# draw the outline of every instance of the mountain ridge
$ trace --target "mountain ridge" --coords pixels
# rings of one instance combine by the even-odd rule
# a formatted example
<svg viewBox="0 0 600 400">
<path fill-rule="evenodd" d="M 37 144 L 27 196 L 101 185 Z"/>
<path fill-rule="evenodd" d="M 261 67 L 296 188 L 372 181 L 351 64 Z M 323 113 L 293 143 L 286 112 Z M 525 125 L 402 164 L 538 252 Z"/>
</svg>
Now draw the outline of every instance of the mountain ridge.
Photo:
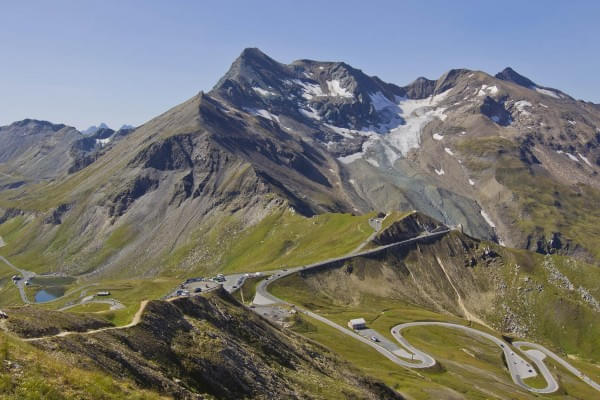
<svg viewBox="0 0 600 400">
<path fill-rule="evenodd" d="M 0 206 L 6 210 L 19 200 L 19 208 L 47 215 L 66 204 L 72 205 L 61 220 L 68 225 L 86 227 L 76 247 L 92 252 L 91 236 L 106 240 L 118 229 L 127 229 L 132 235 L 127 249 L 99 262 L 113 265 L 110 270 L 127 261 L 137 265 L 137 247 L 150 236 L 161 245 L 153 257 L 161 260 L 191 235 L 191 226 L 204 226 L 208 220 L 232 213 L 240 214 L 242 231 L 271 212 L 271 207 L 290 207 L 306 217 L 327 212 L 364 213 L 374 210 L 419 210 L 447 224 L 463 226 L 466 232 L 478 238 L 499 240 L 509 245 L 540 251 L 561 251 L 593 258 L 592 241 L 556 225 L 577 209 L 573 206 L 559 208 L 550 204 L 557 221 L 534 217 L 529 225 L 523 225 L 522 187 L 503 172 L 510 170 L 529 176 L 541 176 L 561 186 L 555 192 L 576 192 L 573 181 L 591 188 L 584 203 L 590 205 L 600 184 L 595 175 L 599 160 L 597 131 L 600 121 L 593 108 L 556 92 L 541 92 L 477 71 L 454 68 L 433 81 L 421 77 L 404 87 L 386 83 L 344 63 L 301 60 L 282 65 L 257 49 L 246 49 L 209 93 L 202 92 L 131 131 L 100 131 L 98 138 L 89 136 L 87 145 L 77 142 L 73 165 L 55 176 L 56 184 L 34 188 L 7 180 L 4 193 L 0 192 Z M 142 234 L 135 226 L 142 221 L 158 221 L 161 228 Z M 557 249 L 542 244 L 560 235 L 563 248 Z M 42 226 L 39 237 L 54 235 Z M 155 264 L 148 271 L 159 272 Z M 180 219 L 192 222 L 181 225 Z"/>
</svg>

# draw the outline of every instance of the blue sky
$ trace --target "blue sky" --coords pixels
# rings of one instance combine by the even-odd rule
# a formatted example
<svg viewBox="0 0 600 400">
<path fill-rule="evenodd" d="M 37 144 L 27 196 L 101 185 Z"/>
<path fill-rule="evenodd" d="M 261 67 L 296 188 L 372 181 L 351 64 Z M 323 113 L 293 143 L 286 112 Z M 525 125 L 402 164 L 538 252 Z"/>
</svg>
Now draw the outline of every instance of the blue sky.
<svg viewBox="0 0 600 400">
<path fill-rule="evenodd" d="M 402 85 L 420 76 L 436 78 L 450 68 L 465 67 L 495 73 L 509 65 L 537 83 L 558 88 L 577 98 L 600 103 L 600 44 L 600 1 L 353 1 L 287 1 L 190 1 L 61 0 L 45 1 L 2 1 L 0 8 L 0 125 L 30 117 L 64 123 L 81 128 L 104 121 L 114 128 L 126 123 L 138 125 L 203 90 L 209 90 L 245 47 L 258 47 L 275 59 L 286 63 L 301 58 L 345 61 L 369 74 Z"/>
</svg>

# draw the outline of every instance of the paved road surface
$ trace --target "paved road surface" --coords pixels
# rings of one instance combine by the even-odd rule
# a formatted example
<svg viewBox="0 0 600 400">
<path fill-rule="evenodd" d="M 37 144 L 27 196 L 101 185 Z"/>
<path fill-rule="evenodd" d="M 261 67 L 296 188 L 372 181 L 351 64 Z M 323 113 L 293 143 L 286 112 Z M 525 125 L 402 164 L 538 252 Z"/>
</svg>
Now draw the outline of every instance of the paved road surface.
<svg viewBox="0 0 600 400">
<path fill-rule="evenodd" d="M 439 326 L 448 328 L 461 330 L 473 335 L 481 336 L 491 341 L 500 347 L 504 354 L 509 371 L 514 383 L 523 388 L 532 392 L 548 394 L 557 391 L 559 387 L 555 379 L 546 368 L 541 368 L 542 374 L 546 380 L 547 384 L 546 388 L 534 388 L 524 383 L 523 379 L 533 377 L 537 375 L 534 368 L 519 355 L 512 350 L 508 343 L 488 333 L 476 329 L 461 325 L 441 322 L 412 322 L 394 326 L 391 331 L 395 339 L 412 352 L 418 352 L 420 356 L 426 356 L 433 360 L 431 357 L 417 349 L 406 341 L 400 333 L 402 329 L 418 326 Z M 531 359 L 539 366 L 536 358 Z"/>
<path fill-rule="evenodd" d="M 472 328 L 456 324 L 436 322 L 417 322 L 397 325 L 392 330 L 392 336 L 407 350 L 401 349 L 394 350 L 387 342 L 375 342 L 308 310 L 296 307 L 298 311 L 322 322 L 333 328 L 370 346 L 396 364 L 404 367 L 415 368 L 426 368 L 434 366 L 436 362 L 434 358 L 411 345 L 399 334 L 402 329 L 412 326 L 436 325 L 465 331 L 471 334 L 482 336 L 498 345 L 503 350 L 511 377 L 518 386 L 535 393 L 547 394 L 557 391 L 559 387 L 557 382 L 543 362 L 539 353 L 525 353 L 536 365 L 544 377 L 547 383 L 545 388 L 534 388 L 524 383 L 523 379 L 536 376 L 537 373 L 533 367 L 518 354 L 514 352 L 506 342 L 485 332 Z M 309 265 L 278 271 L 268 278 L 259 283 L 253 303 L 262 306 L 279 303 L 290 304 L 268 293 L 267 288 L 273 282 L 284 277 L 303 270 L 309 270 L 333 262 L 376 253 L 387 248 L 406 245 L 424 239 L 443 235 L 449 232 L 448 229 L 438 232 L 425 234 L 415 238 L 366 251 L 327 260 Z M 591 386 L 600 391 L 600 386 L 556 355 L 542 346 L 523 342 L 516 342 L 514 346 L 525 345 L 530 345 L 554 359 Z M 408 362 L 400 359 L 408 355 L 417 362 Z"/>
<path fill-rule="evenodd" d="M 16 282 L 16 286 L 18 287 L 22 301 L 26 304 L 32 304 L 29 300 L 25 291 L 25 281 L 26 281 L 36 276 L 34 272 L 27 271 L 19 268 L 14 265 L 4 257 L 0 255 L 0 259 L 19 274 L 23 278 Z"/>
<path fill-rule="evenodd" d="M 359 252 L 348 255 L 333 258 L 308 265 L 292 268 L 285 270 L 277 271 L 270 277 L 260 282 L 257 286 L 255 300 L 252 302 L 258 305 L 265 305 L 278 303 L 282 303 L 283 301 L 272 295 L 266 290 L 269 285 L 276 280 L 303 270 L 310 270 L 334 262 L 348 260 L 357 257 L 378 253 L 386 249 L 390 248 L 403 246 L 417 242 L 421 240 L 442 236 L 451 231 L 447 229 L 433 233 L 426 233 L 411 239 L 378 247 L 374 249 Z"/>
<path fill-rule="evenodd" d="M 518 341 L 511 343 L 521 351 L 523 347 L 527 347 L 535 349 L 544 356 L 548 356 L 572 373 L 581 379 L 586 383 L 598 391 L 600 391 L 600 384 L 597 383 L 573 366 L 548 349 L 538 344 L 527 342 L 521 341 Z M 533 350 L 525 350 L 529 355 L 533 354 L 534 360 L 538 358 L 543 365 L 543 357 L 537 353 L 533 353 L 532 354 Z"/>
</svg>

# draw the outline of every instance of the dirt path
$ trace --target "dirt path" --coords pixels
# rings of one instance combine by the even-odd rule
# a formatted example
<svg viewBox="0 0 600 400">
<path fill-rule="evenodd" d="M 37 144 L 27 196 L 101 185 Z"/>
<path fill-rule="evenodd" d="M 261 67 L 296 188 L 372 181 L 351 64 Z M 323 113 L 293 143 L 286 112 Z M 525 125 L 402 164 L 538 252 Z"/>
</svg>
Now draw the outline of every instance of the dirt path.
<svg viewBox="0 0 600 400">
<path fill-rule="evenodd" d="M 114 330 L 118 330 L 130 328 L 138 325 L 149 301 L 145 300 L 140 303 L 140 307 L 129 324 L 122 326 L 109 327 L 86 331 L 85 332 L 71 331 L 67 331 L 61 332 L 57 334 L 33 338 L 26 338 L 22 340 L 30 342 L 43 340 L 56 337 L 63 337 L 73 335 L 87 335 L 107 331 Z"/>
</svg>

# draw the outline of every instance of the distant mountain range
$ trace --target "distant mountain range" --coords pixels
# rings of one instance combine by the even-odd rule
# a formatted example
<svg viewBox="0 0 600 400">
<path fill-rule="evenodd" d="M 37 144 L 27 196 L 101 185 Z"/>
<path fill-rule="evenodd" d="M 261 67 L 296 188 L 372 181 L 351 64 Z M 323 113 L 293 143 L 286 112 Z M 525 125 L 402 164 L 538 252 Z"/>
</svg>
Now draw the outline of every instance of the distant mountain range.
<svg viewBox="0 0 600 400">
<path fill-rule="evenodd" d="M 97 126 L 93 125 L 84 130 L 80 132 L 84 135 L 91 135 L 95 134 L 98 130 L 103 129 L 111 129 L 108 125 L 104 123 L 101 123 Z M 133 126 L 128 124 L 124 124 L 117 130 L 130 130 L 136 128 Z"/>
<path fill-rule="evenodd" d="M 189 241 L 198 231 L 224 238 L 228 229 L 241 232 L 284 206 L 306 217 L 327 212 L 364 213 L 373 210 L 418 210 L 450 225 L 461 225 L 469 235 L 543 253 L 559 252 L 590 260 L 598 259 L 600 236 L 600 148 L 600 111 L 598 105 L 577 100 L 556 89 L 540 86 L 509 68 L 493 76 L 484 72 L 461 69 L 450 70 L 435 81 L 420 77 L 405 87 L 382 81 L 342 62 L 299 60 L 289 64 L 279 63 L 257 49 L 246 49 L 209 93 L 202 92 L 135 129 L 125 127 L 116 132 L 102 124 L 79 133 L 73 128 L 41 121 L 25 120 L 0 129 L 0 207 L 18 208 L 41 219 L 69 205 L 57 221 L 80 233 L 66 249 L 55 250 L 50 226 L 41 224 L 31 231 L 32 243 L 53 248 L 50 260 L 73 274 L 97 270 L 159 274 L 173 251 L 185 251 L 180 268 L 192 268 L 207 250 L 205 241 Z M 87 264 L 97 245 L 121 230 L 128 231 L 124 249 Z M 218 270 L 220 262 L 217 257 L 205 262 Z"/>
</svg>

